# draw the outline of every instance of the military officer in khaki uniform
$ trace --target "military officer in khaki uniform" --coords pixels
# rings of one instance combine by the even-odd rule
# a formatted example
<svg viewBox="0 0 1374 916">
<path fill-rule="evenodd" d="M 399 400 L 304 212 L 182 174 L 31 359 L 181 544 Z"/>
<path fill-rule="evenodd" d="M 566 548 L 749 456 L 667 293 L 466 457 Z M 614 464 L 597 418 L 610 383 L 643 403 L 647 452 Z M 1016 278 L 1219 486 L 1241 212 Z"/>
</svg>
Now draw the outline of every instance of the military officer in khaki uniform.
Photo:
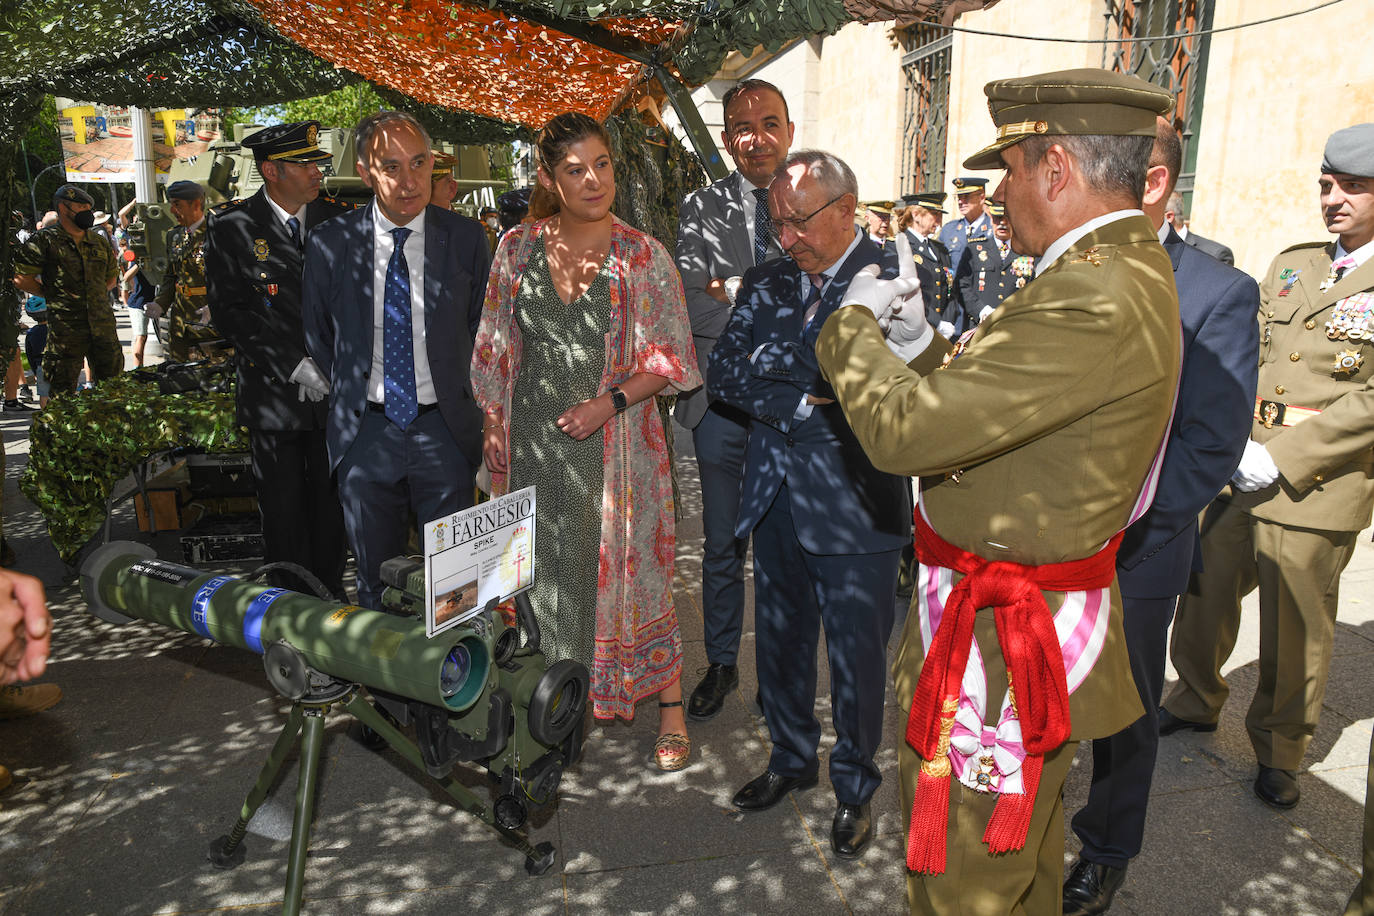
<svg viewBox="0 0 1374 916">
<path fill-rule="evenodd" d="M 179 363 L 205 356 L 198 348 L 199 342 L 221 337 L 210 324 L 203 249 L 206 231 L 205 189 L 195 182 L 183 180 L 168 185 L 166 196 L 169 207 L 179 226 L 168 235 L 168 265 L 154 301 L 148 306 L 149 318 L 155 320 L 166 310 L 169 322 L 168 358 Z"/>
<path fill-rule="evenodd" d="M 870 240 L 881 247 L 891 242 L 893 234 L 891 223 L 895 202 L 887 200 L 868 201 L 861 204 L 865 230 Z"/>
<path fill-rule="evenodd" d="M 1034 273 L 1034 259 L 1016 252 L 1013 247 L 1013 232 L 1002 201 L 988 200 L 986 210 L 992 224 L 991 236 L 969 240 L 955 275 L 955 282 L 968 316 L 968 326 L 972 327 L 985 320 L 1007 296 L 1026 285 Z"/>
<path fill-rule="evenodd" d="M 43 372 L 53 394 L 74 392 L 83 362 L 88 360 L 94 383 L 121 373 L 125 360 L 116 329 L 115 317 L 109 293 L 117 283 L 119 272 L 114 252 L 107 239 L 90 229 L 94 222 L 93 199 L 84 190 L 70 184 L 61 186 L 54 195 L 54 206 L 59 221 L 34 233 L 14 255 L 15 285 L 23 291 L 46 298 L 49 332 L 42 363 Z"/>
<path fill-rule="evenodd" d="M 1004 200 L 1023 251 L 1038 257 L 1037 279 L 1012 295 L 955 353 L 929 326 L 920 307 L 897 299 L 914 285 L 857 275 L 840 309 L 827 320 L 816 347 L 819 364 L 868 456 L 881 471 L 926 478 L 917 515 L 918 584 L 894 666 L 896 696 L 911 712 L 899 753 L 908 832 L 909 903 L 916 914 L 1056 914 L 1060 906 L 1064 843 L 1061 790 L 1079 739 L 1111 735 L 1142 714 L 1124 644 L 1114 569 L 1117 535 L 1146 508 L 1180 370 L 1179 316 L 1170 260 L 1139 206 L 1158 116 L 1173 107 L 1170 94 L 1133 76 L 1086 68 L 990 83 L 985 89 L 1000 139 L 965 162 L 967 168 L 1008 170 L 995 196 Z M 1055 627 L 1095 636 L 1060 644 Z"/>
<path fill-rule="evenodd" d="M 1260 767 L 1253 791 L 1271 807 L 1290 808 L 1300 800 L 1296 774 L 1318 722 L 1332 648 L 1340 575 L 1352 556 L 1358 532 L 1369 525 L 1374 504 L 1374 228 L 1374 124 L 1361 124 L 1334 133 L 1327 143 L 1319 182 L 1322 213 L 1337 242 L 1299 244 L 1277 255 L 1261 287 L 1259 384 L 1251 438 L 1231 486 L 1209 508 L 1202 524 L 1203 570 L 1181 600 L 1172 635 L 1171 658 L 1180 678 L 1160 712 L 1160 732 L 1213 731 L 1229 690 L 1219 671 L 1235 646 L 1242 597 L 1258 587 L 1260 611 L 1260 678 L 1245 722 Z"/>
</svg>

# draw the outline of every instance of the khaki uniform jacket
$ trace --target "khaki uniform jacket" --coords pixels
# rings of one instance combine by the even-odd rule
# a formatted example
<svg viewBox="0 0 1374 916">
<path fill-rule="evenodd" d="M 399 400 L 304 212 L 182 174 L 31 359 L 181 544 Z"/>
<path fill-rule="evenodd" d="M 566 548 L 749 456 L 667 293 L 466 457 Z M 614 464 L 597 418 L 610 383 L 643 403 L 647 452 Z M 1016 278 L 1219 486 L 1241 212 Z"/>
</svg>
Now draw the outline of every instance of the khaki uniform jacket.
<svg viewBox="0 0 1374 916">
<path fill-rule="evenodd" d="M 168 241 L 168 266 L 154 300 L 167 311 L 175 358 L 186 359 L 191 346 L 202 340 L 216 339 L 220 336 L 213 328 L 195 326 L 200 312 L 208 303 L 204 253 L 203 249 L 208 221 L 208 215 L 193 232 L 180 226 L 171 231 Z"/>
<path fill-rule="evenodd" d="M 983 558 L 1039 565 L 1090 556 L 1124 527 L 1168 426 L 1179 371 L 1181 335 L 1172 264 L 1146 217 L 1133 215 L 1089 232 L 1034 281 L 1008 298 L 975 332 L 963 354 L 938 371 L 944 346 L 939 338 L 908 366 L 890 353 L 872 317 L 864 309 L 842 308 L 827 321 L 816 346 L 821 371 L 833 386 L 848 421 L 876 467 L 892 473 L 937 478 L 923 481 L 923 500 L 934 529 L 946 540 Z M 1103 651 L 1089 678 L 1071 696 L 1071 733 L 1074 740 L 1113 734 L 1142 714 L 1125 649 L 1118 591 L 1113 585 L 1113 609 Z M 918 627 L 908 626 L 893 670 L 900 703 L 909 705 L 924 657 Z M 1046 592 L 1051 612 L 1062 606 L 1063 594 Z"/>
<path fill-rule="evenodd" d="M 1274 260 L 1261 286 L 1259 399 L 1322 411 L 1294 425 L 1266 427 L 1262 418 L 1254 421 L 1251 438 L 1265 445 L 1283 476 L 1273 486 L 1251 493 L 1232 493 L 1231 500 L 1257 517 L 1285 525 L 1332 531 L 1358 531 L 1369 525 L 1374 504 L 1374 341 L 1367 339 L 1330 340 L 1325 325 L 1342 301 L 1374 292 L 1374 259 L 1345 274 L 1340 282 L 1324 292 L 1318 288 L 1329 273 L 1335 249 L 1334 243 L 1310 243 L 1285 250 Z M 1354 354 L 1352 369 L 1337 368 L 1336 360 L 1343 354 Z M 1285 411 L 1285 423 L 1295 419 Z"/>
</svg>

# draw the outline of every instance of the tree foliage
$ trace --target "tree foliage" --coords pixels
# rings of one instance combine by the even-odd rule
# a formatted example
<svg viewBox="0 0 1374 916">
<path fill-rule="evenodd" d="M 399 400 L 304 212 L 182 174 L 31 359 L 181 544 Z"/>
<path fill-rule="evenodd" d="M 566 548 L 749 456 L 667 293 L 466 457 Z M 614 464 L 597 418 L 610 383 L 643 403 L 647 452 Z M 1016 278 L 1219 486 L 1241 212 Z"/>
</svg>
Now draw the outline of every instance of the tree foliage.
<svg viewBox="0 0 1374 916">
<path fill-rule="evenodd" d="M 326 127 L 354 127 L 363 117 L 387 107 L 373 86 L 365 81 L 359 81 L 321 95 L 261 107 L 235 110 L 236 120 L 240 122 L 249 121 L 266 124 L 284 123 L 307 120 L 316 120 Z"/>
</svg>

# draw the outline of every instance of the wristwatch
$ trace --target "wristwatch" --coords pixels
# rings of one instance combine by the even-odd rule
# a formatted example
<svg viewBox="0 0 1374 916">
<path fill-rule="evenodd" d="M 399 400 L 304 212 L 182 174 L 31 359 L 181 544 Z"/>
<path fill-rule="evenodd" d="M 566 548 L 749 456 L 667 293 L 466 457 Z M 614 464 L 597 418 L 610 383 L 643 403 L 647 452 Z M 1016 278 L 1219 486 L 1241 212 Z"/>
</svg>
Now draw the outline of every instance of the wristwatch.
<svg viewBox="0 0 1374 916">
<path fill-rule="evenodd" d="M 613 385 L 609 390 L 614 408 L 617 413 L 622 413 L 628 408 L 628 401 L 626 396 L 620 388 Z"/>
</svg>

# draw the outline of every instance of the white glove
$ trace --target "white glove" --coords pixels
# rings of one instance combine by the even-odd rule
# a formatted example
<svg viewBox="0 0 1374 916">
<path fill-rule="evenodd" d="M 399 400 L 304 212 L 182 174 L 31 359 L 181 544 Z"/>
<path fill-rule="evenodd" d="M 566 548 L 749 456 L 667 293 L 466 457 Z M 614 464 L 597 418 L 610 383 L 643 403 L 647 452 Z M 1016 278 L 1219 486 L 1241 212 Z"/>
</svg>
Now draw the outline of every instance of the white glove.
<svg viewBox="0 0 1374 916">
<path fill-rule="evenodd" d="M 742 277 L 738 276 L 731 276 L 722 281 L 722 286 L 732 309 L 736 304 L 736 300 L 742 281 Z"/>
<path fill-rule="evenodd" d="M 1278 479 L 1280 472 L 1266 448 L 1253 440 L 1248 440 L 1238 468 L 1231 480 L 1233 486 L 1242 492 L 1250 492 L 1262 489 L 1271 485 Z"/>
<path fill-rule="evenodd" d="M 952 322 L 941 320 L 937 327 L 937 332 L 947 339 L 951 339 L 955 333 L 956 329 Z"/>
<path fill-rule="evenodd" d="M 978 319 L 980 323 L 988 318 L 992 313 L 995 310 L 993 306 L 985 306 L 980 310 Z"/>
<path fill-rule="evenodd" d="M 322 373 L 310 357 L 304 357 L 290 375 L 289 381 L 298 384 L 298 399 L 303 402 L 307 400 L 318 403 L 328 395 L 330 387 L 329 381 Z"/>
<path fill-rule="evenodd" d="M 197 321 L 200 325 L 208 327 L 211 326 L 212 320 L 210 310 L 208 306 L 203 306 L 197 313 Z"/>
<path fill-rule="evenodd" d="M 159 319 L 163 313 L 162 307 L 154 301 L 145 302 L 145 313 L 148 319 L 155 321 Z"/>
<path fill-rule="evenodd" d="M 894 306 L 900 305 L 902 300 L 915 294 L 919 301 L 920 283 L 915 263 L 904 233 L 895 241 L 900 268 L 898 277 L 890 280 L 878 280 L 878 265 L 870 265 L 860 270 L 852 279 L 847 288 L 842 305 L 858 305 L 868 310 L 886 331 L 885 321 L 891 321 Z M 920 310 L 920 321 L 925 323 L 923 303 Z"/>
</svg>

